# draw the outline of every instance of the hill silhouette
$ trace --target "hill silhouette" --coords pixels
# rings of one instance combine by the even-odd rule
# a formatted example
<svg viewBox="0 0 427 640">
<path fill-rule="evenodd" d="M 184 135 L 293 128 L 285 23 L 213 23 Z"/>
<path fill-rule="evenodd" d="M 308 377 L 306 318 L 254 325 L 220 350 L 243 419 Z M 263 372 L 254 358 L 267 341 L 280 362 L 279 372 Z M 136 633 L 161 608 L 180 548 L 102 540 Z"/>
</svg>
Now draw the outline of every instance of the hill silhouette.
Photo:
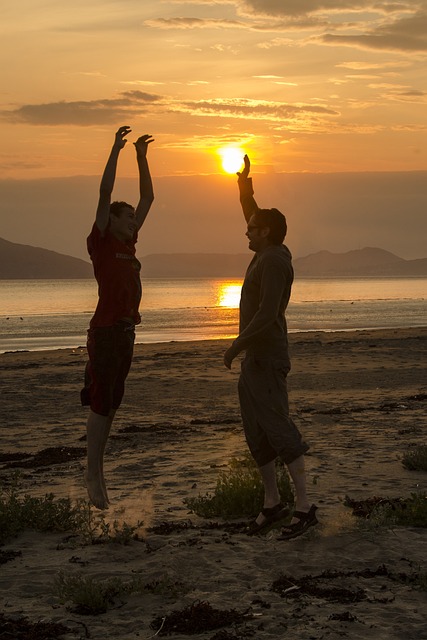
<svg viewBox="0 0 427 640">
<path fill-rule="evenodd" d="M 328 251 L 322 251 L 299 258 L 293 260 L 295 275 L 302 277 L 334 277 L 345 276 L 349 277 L 378 276 L 427 276 L 427 258 L 415 260 L 405 260 L 385 250 L 377 248 L 366 248 L 358 250 L 353 250 L 346 253 L 332 253 Z M 253 253 L 241 254 L 154 254 L 145 256 L 142 260 L 143 264 L 143 273 L 145 277 L 243 277 Z"/>
<path fill-rule="evenodd" d="M 0 279 L 75 279 L 93 277 L 92 265 L 84 260 L 45 249 L 10 242 L 0 237 Z"/>
<path fill-rule="evenodd" d="M 341 253 L 322 251 L 293 260 L 296 277 L 333 277 L 394 276 L 398 277 L 427 276 L 427 258 L 412 260 L 405 260 L 381 248 L 368 248 Z M 91 263 L 74 257 L 49 250 L 10 242 L 0 237 L 0 279 L 76 279 L 94 277 Z M 141 258 L 143 266 L 142 274 L 145 278 L 206 277 L 242 278 L 253 254 L 175 253 L 177 254 L 151 254 Z"/>
<path fill-rule="evenodd" d="M 347 276 L 351 277 L 362 276 L 427 276 L 427 258 L 412 260 L 405 260 L 383 249 L 366 247 L 362 249 L 339 254 L 332 253 L 328 251 L 321 251 L 293 261 L 295 271 L 298 276 Z"/>
</svg>

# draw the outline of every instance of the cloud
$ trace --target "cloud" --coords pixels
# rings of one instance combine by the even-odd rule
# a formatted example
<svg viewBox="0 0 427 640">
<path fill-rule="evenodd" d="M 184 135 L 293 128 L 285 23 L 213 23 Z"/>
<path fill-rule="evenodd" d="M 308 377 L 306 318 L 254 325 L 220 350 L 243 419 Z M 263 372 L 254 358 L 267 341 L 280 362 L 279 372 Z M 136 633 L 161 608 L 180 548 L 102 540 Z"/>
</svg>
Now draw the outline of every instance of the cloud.
<svg viewBox="0 0 427 640">
<path fill-rule="evenodd" d="M 297 119 L 309 120 L 310 117 L 329 116 L 337 116 L 340 114 L 336 111 L 322 106 L 303 104 L 299 105 L 294 105 L 286 103 L 264 101 L 245 99 L 214 99 L 210 100 L 188 101 L 177 104 L 170 107 L 173 111 L 185 112 L 194 116 L 219 117 L 242 119 L 265 120 L 274 122 L 293 121 Z"/>
<path fill-rule="evenodd" d="M 161 99 L 160 96 L 136 90 L 123 92 L 118 98 L 89 101 L 76 101 L 68 102 L 64 101 L 41 104 L 32 104 L 24 105 L 13 110 L 1 112 L 3 119 L 13 123 L 21 123 L 50 126 L 66 125 L 89 126 L 103 124 L 113 124 L 129 117 L 129 112 L 141 111 L 148 105 Z"/>
<path fill-rule="evenodd" d="M 313 14 L 336 16 L 340 14 L 346 15 L 367 12 L 386 15 L 400 13 L 412 13 L 421 9 L 425 6 L 425 0 L 404 0 L 395 2 L 386 0 L 381 1 L 371 0 L 240 0 L 239 5 L 241 12 L 260 17 L 264 16 L 290 18 L 305 16 L 313 16 Z"/>
<path fill-rule="evenodd" d="M 242 0 L 240 4 L 243 10 L 251 14 L 286 17 L 300 16 L 325 11 L 344 11 L 342 12 L 354 11 L 369 8 L 374 4 L 371 0 Z"/>
<path fill-rule="evenodd" d="M 204 150 L 209 149 L 218 149 L 218 147 L 233 145 L 240 147 L 240 146 L 244 146 L 256 138 L 255 134 L 249 133 L 238 134 L 231 132 L 230 133 L 211 135 L 192 135 L 188 137 L 180 137 L 179 140 L 169 140 L 161 145 L 163 149 L 182 149 L 186 148 L 191 150 L 198 149 Z"/>
<path fill-rule="evenodd" d="M 384 96 L 394 101 L 408 103 L 427 104 L 427 93 L 419 90 L 411 89 L 403 91 L 397 91 L 390 93 Z"/>
<path fill-rule="evenodd" d="M 372 50 L 386 50 L 396 52 L 427 52 L 427 13 L 425 0 L 410 2 L 406 0 L 399 2 L 376 2 L 372 0 L 242 0 L 239 6 L 241 14 L 253 21 L 247 28 L 259 31 L 275 31 L 310 30 L 317 29 L 318 35 L 313 38 L 305 40 L 291 41 L 289 37 L 272 39 L 256 46 L 267 49 L 280 46 L 303 46 L 315 42 L 327 45 L 352 47 Z M 265 22 L 266 18 L 270 18 L 270 23 Z M 349 13 L 353 16 L 350 22 Z"/>
<path fill-rule="evenodd" d="M 4 154 L 0 156 L 0 167 L 1 171 L 5 173 L 16 169 L 23 170 L 21 169 L 28 170 L 39 169 L 44 167 L 44 163 L 32 160 L 31 161 L 23 160 L 21 157 L 11 156 Z"/>
<path fill-rule="evenodd" d="M 148 27 L 168 30 L 173 29 L 190 29 L 213 28 L 217 29 L 224 28 L 246 28 L 245 24 L 238 21 L 221 19 L 202 18 L 180 17 L 167 19 L 165 18 L 161 18 L 145 20 L 143 24 Z"/>
<path fill-rule="evenodd" d="M 57 102 L 41 104 L 27 104 L 12 110 L 2 112 L 3 119 L 13 123 L 23 123 L 33 125 L 55 126 L 62 125 L 88 126 L 117 123 L 137 114 L 146 113 L 150 110 L 150 106 L 155 105 L 156 112 L 187 114 L 194 117 L 210 117 L 259 120 L 275 122 L 304 120 L 308 123 L 311 118 L 320 118 L 340 115 L 339 112 L 326 106 L 313 104 L 292 104 L 284 102 L 235 98 L 231 99 L 187 100 L 176 100 L 135 90 L 121 92 L 117 98 L 88 101 Z M 206 81 L 194 80 L 187 83 L 194 85 L 204 84 Z"/>
<path fill-rule="evenodd" d="M 128 81 L 121 81 L 121 84 L 135 86 L 153 86 L 164 85 L 165 83 L 163 82 L 147 80 L 130 80 Z"/>
<path fill-rule="evenodd" d="M 410 66 L 410 62 L 406 61 L 393 61 L 387 62 L 385 61 L 373 63 L 374 62 L 360 61 L 346 61 L 348 62 L 339 63 L 334 66 L 340 68 L 344 68 L 354 70 L 381 70 L 391 68 L 405 68 Z"/>
<path fill-rule="evenodd" d="M 278 38 L 273 38 L 267 41 L 261 42 L 256 45 L 259 48 L 268 50 L 272 48 L 279 47 L 297 47 L 303 46 L 303 44 L 295 41 L 290 38 L 280 37 L 276 37 Z"/>
<path fill-rule="evenodd" d="M 365 49 L 383 50 L 405 52 L 427 52 L 427 12 L 419 12 L 411 16 L 398 19 L 393 22 L 377 26 L 376 28 L 367 33 L 351 35 L 342 35 L 329 33 L 319 37 L 319 39 L 322 43 L 335 46 L 337 45 L 350 46 Z"/>
</svg>

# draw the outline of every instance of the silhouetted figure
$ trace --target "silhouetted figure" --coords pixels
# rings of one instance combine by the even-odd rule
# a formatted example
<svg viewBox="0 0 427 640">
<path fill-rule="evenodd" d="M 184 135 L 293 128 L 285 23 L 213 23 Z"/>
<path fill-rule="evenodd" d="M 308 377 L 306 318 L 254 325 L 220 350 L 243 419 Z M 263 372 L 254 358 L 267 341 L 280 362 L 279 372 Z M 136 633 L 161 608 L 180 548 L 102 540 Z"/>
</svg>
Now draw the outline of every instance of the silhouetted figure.
<svg viewBox="0 0 427 640">
<path fill-rule="evenodd" d="M 282 530 L 281 539 L 290 539 L 302 534 L 309 527 L 316 524 L 316 506 L 309 503 L 306 491 L 306 479 L 304 463 L 304 455 L 309 448 L 289 414 L 286 376 L 290 369 L 285 311 L 290 298 L 293 276 L 292 258 L 288 249 L 283 243 L 287 230 L 285 215 L 276 209 L 260 209 L 254 200 L 249 157 L 244 157 L 245 168 L 238 176 L 240 200 L 247 225 L 248 246 L 255 254 L 247 270 L 241 292 L 239 335 L 224 355 L 224 366 L 231 368 L 232 361 L 240 352 L 245 351 L 238 386 L 241 413 L 246 439 L 252 455 L 259 468 L 264 487 L 264 504 L 261 512 L 249 528 L 248 534 L 256 534 L 289 514 L 287 506 L 281 503 L 277 483 L 275 461 L 279 456 L 286 464 L 295 487 L 296 499 L 295 509 L 291 523 Z"/>
<path fill-rule="evenodd" d="M 87 345 L 89 360 L 86 367 L 84 388 L 81 393 L 82 404 L 91 406 L 87 422 L 87 466 L 85 477 L 88 494 L 93 505 L 101 510 L 107 508 L 109 502 L 103 470 L 104 453 L 114 416 L 122 401 L 127 376 L 131 365 L 135 336 L 135 325 L 140 323 L 139 304 L 141 299 L 140 264 L 135 255 L 135 247 L 139 231 L 146 218 L 154 198 L 152 183 L 147 161 L 147 147 L 153 140 L 150 135 L 142 135 L 135 144 L 139 176 L 140 199 L 136 208 L 125 202 L 111 202 L 119 154 L 127 142 L 125 138 L 132 130 L 124 125 L 118 131 L 102 177 L 95 223 L 87 240 L 88 251 L 93 263 L 94 272 L 98 285 L 98 303 L 89 327 Z"/>
</svg>

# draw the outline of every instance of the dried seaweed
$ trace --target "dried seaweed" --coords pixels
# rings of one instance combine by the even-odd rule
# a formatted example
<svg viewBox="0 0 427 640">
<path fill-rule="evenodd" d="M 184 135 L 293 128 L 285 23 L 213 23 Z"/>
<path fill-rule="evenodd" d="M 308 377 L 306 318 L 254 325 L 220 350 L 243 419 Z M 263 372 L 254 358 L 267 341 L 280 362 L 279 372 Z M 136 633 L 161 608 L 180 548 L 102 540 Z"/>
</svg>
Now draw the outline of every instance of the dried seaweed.
<svg viewBox="0 0 427 640">
<path fill-rule="evenodd" d="M 395 509 L 398 505 L 401 509 L 405 507 L 405 499 L 400 497 L 394 498 L 386 498 L 378 496 L 373 496 L 363 500 L 355 500 L 346 495 L 344 502 L 344 505 L 351 508 L 354 516 L 365 518 L 368 518 L 374 510 L 381 506 L 382 507 L 387 506 Z"/>
<path fill-rule="evenodd" d="M 416 583 L 419 578 L 418 572 L 410 575 L 403 573 L 392 573 L 385 565 L 381 565 L 375 570 L 370 569 L 341 571 L 335 570 L 327 570 L 318 575 L 308 575 L 297 578 L 287 575 L 283 575 L 273 582 L 271 589 L 282 597 L 293 597 L 310 596 L 334 602 L 345 604 L 357 602 L 367 599 L 367 594 L 364 589 L 360 588 L 351 589 L 338 586 L 324 586 L 329 581 L 336 581 L 340 579 L 359 578 L 367 579 L 382 578 L 386 578 L 392 581 L 407 584 Z"/>
<path fill-rule="evenodd" d="M 60 447 L 51 447 L 42 450 L 33 455 L 25 454 L 20 454 L 20 458 L 9 462 L 3 468 L 14 468 L 18 467 L 23 468 L 35 468 L 44 467 L 56 464 L 64 464 L 81 458 L 86 455 L 86 449 L 81 447 L 69 447 L 64 446 Z"/>
<path fill-rule="evenodd" d="M 2 640 L 55 640 L 60 638 L 65 634 L 70 634 L 70 629 L 59 623 L 49 622 L 39 622 L 33 623 L 24 618 L 17 618 L 7 617 L 0 613 L 0 620 L 1 636 Z"/>
<path fill-rule="evenodd" d="M 190 521 L 177 521 L 171 522 L 167 521 L 163 521 L 149 528 L 148 531 L 159 535 L 169 535 L 173 533 L 190 530 L 200 531 L 221 530 L 231 534 L 234 533 L 241 533 L 246 531 L 248 525 L 248 521 L 228 522 L 214 522 L 204 523 L 200 525 L 195 525 Z"/>
<path fill-rule="evenodd" d="M 0 565 L 5 564 L 10 561 L 22 555 L 22 551 L 15 551 L 11 550 L 7 551 L 0 550 Z"/>
<path fill-rule="evenodd" d="M 161 629 L 157 635 L 168 635 L 172 633 L 179 633 L 193 635 L 235 624 L 241 623 L 251 615 L 246 612 L 241 613 L 233 609 L 229 610 L 221 610 L 213 608 L 207 601 L 197 601 L 181 610 L 175 610 L 164 617 L 156 617 L 151 624 L 152 629 Z"/>
</svg>

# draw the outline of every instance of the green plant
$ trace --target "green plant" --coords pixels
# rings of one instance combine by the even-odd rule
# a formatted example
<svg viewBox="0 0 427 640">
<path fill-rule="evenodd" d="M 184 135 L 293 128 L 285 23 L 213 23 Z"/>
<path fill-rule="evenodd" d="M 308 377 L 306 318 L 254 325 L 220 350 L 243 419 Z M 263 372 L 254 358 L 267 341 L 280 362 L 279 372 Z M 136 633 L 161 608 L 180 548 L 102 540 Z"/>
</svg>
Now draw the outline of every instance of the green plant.
<svg viewBox="0 0 427 640">
<path fill-rule="evenodd" d="M 409 498 L 403 499 L 386 501 L 382 504 L 374 505 L 367 516 L 359 521 L 359 528 L 368 531 L 375 531 L 381 528 L 392 528 L 396 526 L 417 527 L 427 527 L 427 496 L 423 493 L 413 493 Z"/>
<path fill-rule="evenodd" d="M 373 535 L 375 538 L 380 529 L 390 529 L 396 525 L 396 521 L 388 505 L 379 505 L 374 507 L 367 518 L 358 519 L 357 524 L 358 529 L 365 533 Z"/>
<path fill-rule="evenodd" d="M 175 596 L 188 590 L 184 584 L 178 581 L 174 581 L 168 576 L 145 585 L 141 577 L 133 577 L 127 581 L 118 577 L 101 580 L 79 574 L 67 574 L 60 572 L 55 580 L 54 591 L 62 603 L 72 602 L 76 612 L 89 615 L 104 613 L 116 603 L 117 599 L 126 597 L 132 594 L 150 593 L 171 596 Z"/>
<path fill-rule="evenodd" d="M 226 519 L 240 517 L 252 517 L 258 514 L 263 505 L 264 491 L 262 481 L 258 468 L 248 452 L 240 459 L 234 458 L 230 461 L 228 470 L 220 473 L 213 495 L 209 493 L 193 498 L 188 498 L 183 501 L 196 515 L 206 518 L 219 517 Z M 294 498 L 288 475 L 283 465 L 278 463 L 277 472 L 278 486 L 282 501 L 293 504 Z"/>
<path fill-rule="evenodd" d="M 13 485 L 0 493 L 0 544 L 4 544 L 9 539 L 17 535 L 25 529 L 33 529 L 43 532 L 60 532 L 80 530 L 84 524 L 86 517 L 81 504 L 77 503 L 74 506 L 68 498 L 56 500 L 53 494 L 47 494 L 43 497 L 39 498 L 26 495 L 20 498 L 17 485 L 14 481 Z"/>
<path fill-rule="evenodd" d="M 402 461 L 403 466 L 409 470 L 427 471 L 427 445 L 422 445 L 413 450 L 408 452 L 403 456 Z"/>
<path fill-rule="evenodd" d="M 69 498 L 58 499 L 52 494 L 47 494 L 43 497 L 34 497 L 27 495 L 19 496 L 18 478 L 14 478 L 11 486 L 0 491 L 0 545 L 27 529 L 32 529 L 42 532 L 70 532 L 80 536 L 88 543 L 115 542 L 113 543 L 128 544 L 132 540 L 138 538 L 136 531 L 141 525 L 141 521 L 134 525 L 130 525 L 125 522 L 121 523 L 115 521 L 111 524 L 106 522 L 104 514 L 95 514 L 88 503 L 82 500 L 72 503 Z"/>
<path fill-rule="evenodd" d="M 401 526 L 427 527 L 427 496 L 423 493 L 412 493 L 411 497 L 394 507 L 389 507 L 390 516 L 394 518 L 397 524 Z"/>
<path fill-rule="evenodd" d="M 116 598 L 135 590 L 135 584 L 125 583 L 118 578 L 112 578 L 105 580 L 97 580 L 91 577 L 87 577 L 79 575 L 66 575 L 61 572 L 56 579 L 55 590 L 61 602 L 64 603 L 70 601 L 76 606 L 78 612 L 93 615 L 104 613 L 114 604 Z"/>
<path fill-rule="evenodd" d="M 105 521 L 105 517 L 103 514 L 99 514 L 97 523 L 95 523 L 95 531 L 100 530 L 101 532 L 101 537 L 91 540 L 97 542 L 103 542 L 101 541 L 112 542 L 117 544 L 128 545 L 133 540 L 138 540 L 139 538 L 137 531 L 142 525 L 142 521 L 138 521 L 136 525 L 130 525 L 125 522 L 121 523 L 116 520 L 111 524 Z"/>
</svg>

